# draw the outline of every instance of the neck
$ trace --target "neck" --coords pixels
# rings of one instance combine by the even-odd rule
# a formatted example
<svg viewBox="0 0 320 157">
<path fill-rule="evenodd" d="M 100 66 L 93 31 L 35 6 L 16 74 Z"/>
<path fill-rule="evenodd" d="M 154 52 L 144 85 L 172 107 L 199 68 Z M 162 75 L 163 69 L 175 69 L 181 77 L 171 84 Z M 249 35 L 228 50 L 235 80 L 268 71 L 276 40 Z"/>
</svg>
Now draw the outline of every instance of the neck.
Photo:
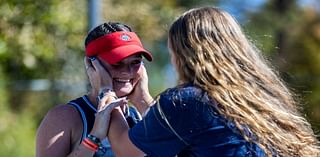
<svg viewBox="0 0 320 157">
<path fill-rule="evenodd" d="M 98 95 L 95 93 L 91 91 L 90 91 L 87 96 L 88 96 L 89 99 L 92 104 L 97 108 L 98 106 L 97 99 L 96 99 Z"/>
</svg>

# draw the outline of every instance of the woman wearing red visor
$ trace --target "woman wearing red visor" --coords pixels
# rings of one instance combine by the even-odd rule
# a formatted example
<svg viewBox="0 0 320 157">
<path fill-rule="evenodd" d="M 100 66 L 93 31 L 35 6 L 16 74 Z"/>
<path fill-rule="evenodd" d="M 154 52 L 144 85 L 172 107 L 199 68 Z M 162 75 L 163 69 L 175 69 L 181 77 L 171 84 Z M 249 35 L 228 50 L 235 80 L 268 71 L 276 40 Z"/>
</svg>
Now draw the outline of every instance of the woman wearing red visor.
<svg viewBox="0 0 320 157">
<path fill-rule="evenodd" d="M 132 127 L 141 117 L 139 113 L 133 108 L 127 105 L 127 98 L 140 110 L 139 105 L 144 106 L 153 100 L 148 91 L 141 92 L 144 87 L 140 87 L 148 83 L 141 83 L 141 78 L 147 75 L 143 63 L 143 56 L 150 62 L 152 59 L 152 55 L 144 49 L 137 35 L 128 26 L 118 23 L 104 23 L 91 30 L 85 40 L 86 51 L 85 64 L 87 74 L 94 76 L 88 78 L 93 78 L 100 77 L 101 74 L 97 72 L 100 67 L 109 72 L 108 76 L 104 78 L 112 79 L 112 84 L 104 87 L 100 87 L 101 82 L 90 80 L 92 88 L 88 94 L 73 100 L 64 105 L 59 105 L 50 110 L 45 117 L 37 131 L 36 153 L 36 157 L 112 157 L 114 156 L 107 138 L 108 126 L 106 122 L 109 118 L 110 114 L 104 110 L 106 105 L 98 102 L 110 102 L 114 100 L 121 101 L 121 111 L 125 116 L 130 127 Z M 103 97 L 110 94 L 108 98 Z"/>
</svg>

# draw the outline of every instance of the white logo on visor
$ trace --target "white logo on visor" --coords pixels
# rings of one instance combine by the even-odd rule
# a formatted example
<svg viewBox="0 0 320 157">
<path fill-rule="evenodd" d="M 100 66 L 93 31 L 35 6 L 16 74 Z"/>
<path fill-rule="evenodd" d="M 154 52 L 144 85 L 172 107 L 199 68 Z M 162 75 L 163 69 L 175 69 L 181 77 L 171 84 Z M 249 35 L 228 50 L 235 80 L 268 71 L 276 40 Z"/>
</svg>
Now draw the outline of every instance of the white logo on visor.
<svg viewBox="0 0 320 157">
<path fill-rule="evenodd" d="M 126 34 L 124 34 L 120 36 L 120 39 L 124 41 L 128 41 L 132 38 L 128 35 Z"/>
</svg>

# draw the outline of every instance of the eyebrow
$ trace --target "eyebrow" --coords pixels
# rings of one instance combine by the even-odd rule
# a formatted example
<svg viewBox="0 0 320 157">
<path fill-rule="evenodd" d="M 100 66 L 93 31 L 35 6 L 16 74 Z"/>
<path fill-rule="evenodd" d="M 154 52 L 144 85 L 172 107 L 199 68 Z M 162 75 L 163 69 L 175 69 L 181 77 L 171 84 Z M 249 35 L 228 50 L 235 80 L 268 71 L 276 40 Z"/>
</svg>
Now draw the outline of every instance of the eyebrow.
<svg viewBox="0 0 320 157">
<path fill-rule="evenodd" d="M 143 59 L 142 55 L 135 55 L 137 56 L 133 56 L 135 57 L 128 61 L 133 61 Z M 120 61 L 112 65 L 119 64 L 123 64 L 123 60 Z"/>
</svg>

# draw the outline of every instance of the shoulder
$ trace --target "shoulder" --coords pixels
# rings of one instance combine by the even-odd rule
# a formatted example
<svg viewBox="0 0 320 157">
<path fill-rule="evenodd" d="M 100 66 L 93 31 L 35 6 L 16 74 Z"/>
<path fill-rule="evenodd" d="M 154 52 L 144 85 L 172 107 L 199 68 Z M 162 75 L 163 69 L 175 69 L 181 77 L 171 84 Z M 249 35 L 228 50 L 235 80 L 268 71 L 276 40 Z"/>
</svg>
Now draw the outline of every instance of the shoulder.
<svg viewBox="0 0 320 157">
<path fill-rule="evenodd" d="M 221 118 L 221 117 L 218 113 L 216 108 L 217 104 L 215 100 L 209 97 L 206 91 L 190 83 L 188 83 L 175 87 L 176 88 L 171 88 L 162 93 L 158 99 L 158 102 L 153 109 L 155 113 L 160 111 L 169 119 L 177 123 L 181 123 L 181 127 L 185 128 L 199 126 L 198 128 L 208 127 L 213 124 L 217 126 Z M 191 126 L 185 126 L 189 124 Z"/>
<path fill-rule="evenodd" d="M 72 106 L 67 104 L 61 104 L 63 105 L 58 105 L 48 111 L 47 115 L 44 117 L 46 118 L 62 120 L 66 121 L 71 120 L 79 116 L 78 113 L 78 112 L 75 107 Z"/>
<path fill-rule="evenodd" d="M 60 129 L 64 128 L 65 129 L 71 129 L 79 122 L 81 122 L 81 120 L 78 112 L 73 106 L 65 104 L 61 104 L 63 105 L 58 105 L 49 110 L 43 119 L 39 127 L 40 128 L 47 129 L 51 129 L 55 128 Z"/>
<path fill-rule="evenodd" d="M 69 153 L 72 148 L 72 146 L 75 142 L 79 136 L 79 132 L 81 125 L 81 121 L 80 116 L 77 111 L 73 106 L 64 104 L 65 105 L 58 105 L 49 110 L 43 119 L 40 125 L 37 130 L 36 141 L 36 154 L 40 156 L 48 156 L 54 154 L 60 154 L 56 156 L 64 156 Z"/>
<path fill-rule="evenodd" d="M 176 98 L 183 99 L 191 99 L 196 97 L 202 94 L 203 94 L 203 90 L 200 88 L 190 83 L 185 83 L 187 84 L 184 84 L 177 86 L 173 88 L 169 88 L 160 94 L 161 99 L 162 98 L 173 99 L 178 99 Z"/>
<path fill-rule="evenodd" d="M 181 84 L 176 86 L 172 88 L 169 88 L 163 92 L 162 93 L 162 94 L 169 93 L 179 92 L 192 93 L 198 93 L 202 91 L 203 90 L 199 87 L 198 87 L 192 83 L 183 83 L 185 84 Z"/>
<path fill-rule="evenodd" d="M 170 88 L 165 91 L 161 93 L 158 99 L 161 106 L 165 107 L 169 107 L 173 105 L 175 107 L 191 108 L 196 107 L 200 105 L 203 106 L 203 105 L 210 106 L 215 106 L 216 102 L 208 96 L 207 92 L 202 89 L 201 88 L 196 86 L 191 83 L 187 83 L 174 87 L 175 88 Z"/>
</svg>

